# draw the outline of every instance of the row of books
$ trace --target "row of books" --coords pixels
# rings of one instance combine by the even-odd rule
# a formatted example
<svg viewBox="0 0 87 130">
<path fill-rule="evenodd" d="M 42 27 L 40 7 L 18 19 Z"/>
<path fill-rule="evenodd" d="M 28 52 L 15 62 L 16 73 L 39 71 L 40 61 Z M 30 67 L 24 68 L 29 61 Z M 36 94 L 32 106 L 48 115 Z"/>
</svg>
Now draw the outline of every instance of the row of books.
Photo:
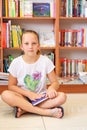
<svg viewBox="0 0 87 130">
<path fill-rule="evenodd" d="M 11 20 L 7 21 L 9 22 L 2 23 L 2 30 L 3 28 L 2 37 L 2 47 L 5 48 L 15 47 L 19 47 L 21 43 L 22 30 L 20 26 L 21 25 L 11 25 Z"/>
<path fill-rule="evenodd" d="M 61 0 L 61 16 L 68 17 L 87 17 L 87 11 L 85 9 L 86 4 L 87 4 L 86 0 Z"/>
<path fill-rule="evenodd" d="M 60 58 L 60 76 L 62 77 L 73 76 L 71 77 L 76 76 L 78 76 L 79 72 L 87 72 L 87 59 L 81 59 L 83 60 L 77 59 L 72 59 L 64 58 Z"/>
<path fill-rule="evenodd" d="M 11 62 L 13 61 L 14 57 L 13 55 L 9 55 L 6 57 L 4 57 L 3 62 L 4 66 L 3 64 L 3 71 L 6 73 L 8 73 L 8 69 Z"/>
<path fill-rule="evenodd" d="M 2 4 L 3 9 L 2 7 L 3 16 L 10 17 L 26 17 L 39 16 L 43 16 L 54 17 L 55 15 L 55 10 L 54 5 L 55 5 L 53 1 L 49 2 L 42 2 L 44 1 L 40 2 L 41 1 L 37 2 L 38 1 L 34 2 L 33 1 L 35 0 L 31 1 L 33 0 L 3 0 L 2 2 L 3 6 Z"/>
<path fill-rule="evenodd" d="M 21 42 L 21 38 L 22 34 L 25 29 L 20 27 L 20 25 L 13 25 L 11 24 L 11 20 L 7 20 L 9 21 L 7 22 L 2 23 L 2 30 L 3 28 L 2 37 L 2 47 L 5 48 L 20 47 Z M 37 31 L 39 35 L 41 47 L 47 47 L 45 46 L 50 47 L 55 46 L 55 40 L 54 36 L 55 38 L 54 34 L 55 35 L 53 31 L 48 31 L 44 30 L 46 31 Z"/>
<path fill-rule="evenodd" d="M 8 85 L 8 78 L 9 74 L 4 72 L 0 72 L 0 85 Z"/>
<path fill-rule="evenodd" d="M 64 30 L 60 30 L 59 33 L 59 42 L 60 46 L 76 47 L 87 47 L 87 28 L 83 28 L 81 29 L 75 30 L 71 29 L 67 30 L 66 29 Z"/>
</svg>

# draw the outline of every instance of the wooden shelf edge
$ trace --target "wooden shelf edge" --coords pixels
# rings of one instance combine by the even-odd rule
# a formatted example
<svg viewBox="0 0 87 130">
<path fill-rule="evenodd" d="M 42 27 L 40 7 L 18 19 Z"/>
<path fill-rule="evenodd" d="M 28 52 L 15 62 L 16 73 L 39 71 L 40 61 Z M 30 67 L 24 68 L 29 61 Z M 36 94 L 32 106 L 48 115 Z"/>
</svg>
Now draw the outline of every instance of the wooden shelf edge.
<svg viewBox="0 0 87 130">
<path fill-rule="evenodd" d="M 0 94 L 5 90 L 9 89 L 8 88 L 8 86 L 6 85 L 0 85 Z"/>
<path fill-rule="evenodd" d="M 60 93 L 61 91 L 67 93 L 87 93 L 87 84 L 83 85 L 82 84 L 80 85 L 74 84 L 76 85 L 69 84 L 65 85 L 61 84 L 59 89 Z"/>
</svg>

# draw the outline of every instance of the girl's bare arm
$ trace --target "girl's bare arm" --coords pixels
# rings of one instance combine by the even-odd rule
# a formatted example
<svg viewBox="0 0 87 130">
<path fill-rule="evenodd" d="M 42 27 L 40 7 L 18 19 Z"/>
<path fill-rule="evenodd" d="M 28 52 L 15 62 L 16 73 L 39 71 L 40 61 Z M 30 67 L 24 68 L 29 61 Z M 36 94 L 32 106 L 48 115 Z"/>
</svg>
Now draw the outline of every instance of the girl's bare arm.
<svg viewBox="0 0 87 130">
<path fill-rule="evenodd" d="M 49 98 L 53 98 L 57 96 L 58 96 L 57 90 L 58 92 L 59 85 L 56 74 L 55 74 L 54 70 L 47 75 L 50 82 L 50 85 L 47 90 L 47 95 Z"/>
</svg>

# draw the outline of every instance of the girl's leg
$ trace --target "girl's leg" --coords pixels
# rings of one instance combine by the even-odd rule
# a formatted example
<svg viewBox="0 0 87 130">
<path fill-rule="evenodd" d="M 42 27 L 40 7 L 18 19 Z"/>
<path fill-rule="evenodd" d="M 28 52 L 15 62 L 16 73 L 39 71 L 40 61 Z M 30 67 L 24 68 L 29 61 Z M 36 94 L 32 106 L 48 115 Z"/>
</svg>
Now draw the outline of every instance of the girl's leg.
<svg viewBox="0 0 87 130">
<path fill-rule="evenodd" d="M 40 105 L 40 107 L 38 106 L 34 106 L 25 99 L 24 97 L 17 93 L 10 91 L 7 90 L 3 92 L 1 96 L 4 101 L 8 104 L 13 107 L 17 106 L 17 107 L 22 109 L 23 110 L 27 112 L 29 112 L 41 115 L 47 116 L 51 116 L 59 118 L 61 117 L 61 113 L 59 109 L 55 108 L 51 109 L 48 109 L 51 107 L 45 108 L 44 106 L 42 109 Z M 45 101 L 42 106 L 46 105 L 46 107 L 48 103 L 49 107 L 51 103 L 49 103 L 49 102 L 45 104 L 44 105 Z M 53 103 L 53 100 L 52 101 Z"/>
<path fill-rule="evenodd" d="M 65 103 L 67 97 L 66 96 L 63 92 L 58 92 L 58 96 L 52 99 L 46 100 L 46 101 L 39 104 L 38 106 L 44 108 L 50 108 L 57 107 Z"/>
<path fill-rule="evenodd" d="M 63 103 L 65 103 L 66 100 L 66 95 L 64 93 L 58 93 L 58 96 L 55 98 L 54 99 L 50 99 L 46 101 L 39 104 L 38 107 L 44 108 L 45 109 L 46 108 L 46 109 L 50 109 L 50 108 L 57 108 L 56 110 L 55 109 L 53 110 L 53 113 L 55 113 L 55 116 L 58 116 L 58 113 L 61 114 L 61 111 L 62 111 L 62 114 L 63 114 L 63 110 L 61 110 L 62 108 L 59 106 L 62 105 Z M 23 113 L 27 113 L 19 108 L 18 108 L 18 116 L 17 117 L 20 117 L 20 115 L 22 115 Z M 59 108 L 60 108 L 60 109 Z M 57 114 L 57 115 L 56 115 Z"/>
</svg>

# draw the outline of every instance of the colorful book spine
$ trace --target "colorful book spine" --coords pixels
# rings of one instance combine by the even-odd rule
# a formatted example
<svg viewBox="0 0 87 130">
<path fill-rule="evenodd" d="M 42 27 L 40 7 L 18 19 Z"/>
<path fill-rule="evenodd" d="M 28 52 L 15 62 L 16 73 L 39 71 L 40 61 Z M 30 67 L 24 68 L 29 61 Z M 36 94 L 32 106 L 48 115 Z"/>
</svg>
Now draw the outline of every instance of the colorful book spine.
<svg viewBox="0 0 87 130">
<path fill-rule="evenodd" d="M 17 30 L 17 26 L 15 25 L 13 25 L 11 26 L 12 30 L 12 35 L 13 47 L 19 47 L 18 40 Z"/>
<path fill-rule="evenodd" d="M 20 17 L 24 17 L 24 0 L 20 0 L 20 12 L 19 10 L 20 14 Z"/>
<path fill-rule="evenodd" d="M 2 23 L 2 31 L 3 29 L 2 34 L 2 47 L 5 48 L 6 48 L 6 30 L 7 26 L 6 28 L 6 23 Z"/>
<path fill-rule="evenodd" d="M 61 7 L 60 5 L 61 10 L 60 8 L 61 12 L 60 11 L 61 14 L 60 15 L 64 17 L 66 16 L 66 0 L 61 0 Z"/>
<path fill-rule="evenodd" d="M 15 0 L 15 16 L 18 17 L 18 0 Z"/>
<path fill-rule="evenodd" d="M 50 2 L 50 17 L 55 17 L 56 13 L 55 15 L 55 2 Z"/>
</svg>

